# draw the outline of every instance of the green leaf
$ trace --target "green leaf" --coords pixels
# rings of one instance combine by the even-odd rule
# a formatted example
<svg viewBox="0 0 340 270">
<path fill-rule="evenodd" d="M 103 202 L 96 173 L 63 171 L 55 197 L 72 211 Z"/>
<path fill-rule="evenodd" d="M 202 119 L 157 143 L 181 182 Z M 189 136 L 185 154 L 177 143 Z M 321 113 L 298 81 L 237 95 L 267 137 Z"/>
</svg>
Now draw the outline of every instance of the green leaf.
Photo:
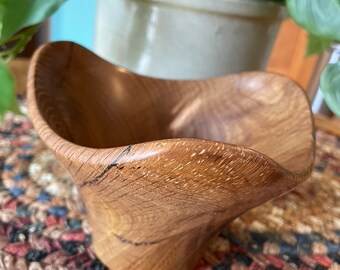
<svg viewBox="0 0 340 270">
<path fill-rule="evenodd" d="M 324 98 L 327 104 L 330 109 L 336 116 L 340 117 L 340 62 L 334 64 L 330 64 L 326 67 L 321 76 L 320 85 Z"/>
<path fill-rule="evenodd" d="M 66 0 L 0 0 L 0 42 L 4 42 L 11 37 L 20 30 L 29 26 L 35 25 L 40 23 L 43 21 L 56 11 Z"/>
<path fill-rule="evenodd" d="M 20 113 L 19 107 L 18 107 L 16 99 L 15 94 L 14 80 L 12 75 L 5 62 L 1 60 L 0 61 L 0 120 L 1 120 L 4 114 L 9 110 L 10 110 L 16 113 Z"/>
<path fill-rule="evenodd" d="M 326 40 L 340 41 L 340 0 L 286 0 L 287 9 L 290 15 L 297 24 L 312 34 Z"/>
<path fill-rule="evenodd" d="M 332 41 L 330 40 L 321 38 L 310 33 L 309 32 L 308 39 L 308 44 L 306 54 L 306 56 L 309 56 L 315 54 L 319 54 L 323 52 L 329 48 Z"/>
</svg>

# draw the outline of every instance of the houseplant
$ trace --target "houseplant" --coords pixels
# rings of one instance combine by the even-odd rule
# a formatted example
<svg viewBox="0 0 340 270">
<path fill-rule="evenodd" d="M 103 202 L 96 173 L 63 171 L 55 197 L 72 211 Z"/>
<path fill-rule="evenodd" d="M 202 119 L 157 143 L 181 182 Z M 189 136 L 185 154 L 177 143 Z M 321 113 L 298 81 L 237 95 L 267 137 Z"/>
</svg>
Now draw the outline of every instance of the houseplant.
<svg viewBox="0 0 340 270">
<path fill-rule="evenodd" d="M 25 46 L 29 41 L 34 33 L 38 30 L 39 24 L 56 11 L 62 4 L 66 0 L 0 0 L 0 45 L 1 49 L 0 54 L 0 120 L 5 112 L 9 110 L 16 113 L 20 113 L 16 100 L 14 88 L 14 79 L 6 64 L 22 51 Z"/>
<path fill-rule="evenodd" d="M 0 91 L 0 119 L 7 110 L 19 112 L 14 93 L 14 83 L 10 72 L 5 64 L 21 51 L 32 35 L 37 29 L 37 25 L 53 13 L 65 0 L 32 0 L 28 1 L 24 0 L 2 0 L 0 3 L 0 43 L 2 50 L 0 53 L 0 80 L 1 84 Z M 340 0 L 320 0 L 316 1 L 302 0 L 287 0 L 287 5 L 290 16 L 302 27 L 310 33 L 307 54 L 319 53 L 326 49 L 332 41 L 340 41 L 340 21 Z M 340 91 L 338 85 L 340 85 L 339 72 L 340 74 L 340 63 L 327 66 L 321 80 L 321 84 L 325 97 L 326 102 L 336 115 L 340 116 Z M 285 0 L 261 0 L 264 2 L 275 2 L 280 4 L 284 4 Z M 10 42 L 16 46 L 3 50 L 5 44 Z M 17 31 L 27 27 L 24 31 L 17 35 Z"/>
<path fill-rule="evenodd" d="M 340 0 L 317 0 L 313 1 L 307 0 L 286 0 L 287 8 L 290 15 L 295 22 L 309 32 L 309 39 L 307 51 L 307 55 L 315 53 L 321 53 L 329 48 L 332 43 L 340 43 Z M 328 107 L 332 110 L 334 114 L 340 117 L 340 61 L 336 63 L 330 64 L 326 67 L 321 76 L 320 84 L 323 95 Z"/>
</svg>

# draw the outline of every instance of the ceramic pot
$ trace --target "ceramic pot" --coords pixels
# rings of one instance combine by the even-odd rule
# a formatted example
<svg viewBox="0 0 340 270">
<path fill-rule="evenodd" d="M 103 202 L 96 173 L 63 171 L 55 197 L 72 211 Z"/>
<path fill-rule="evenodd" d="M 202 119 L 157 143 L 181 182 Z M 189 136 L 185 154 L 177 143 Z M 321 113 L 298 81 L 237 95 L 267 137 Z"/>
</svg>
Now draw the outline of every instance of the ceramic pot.
<svg viewBox="0 0 340 270">
<path fill-rule="evenodd" d="M 171 79 L 198 79 L 214 77 L 249 70 L 260 70 L 265 68 L 271 49 L 279 28 L 280 23 L 285 13 L 283 7 L 269 1 L 253 0 L 163 0 L 99 0 L 98 4 L 95 34 L 95 52 L 111 62 L 140 74 L 155 77 Z"/>
</svg>

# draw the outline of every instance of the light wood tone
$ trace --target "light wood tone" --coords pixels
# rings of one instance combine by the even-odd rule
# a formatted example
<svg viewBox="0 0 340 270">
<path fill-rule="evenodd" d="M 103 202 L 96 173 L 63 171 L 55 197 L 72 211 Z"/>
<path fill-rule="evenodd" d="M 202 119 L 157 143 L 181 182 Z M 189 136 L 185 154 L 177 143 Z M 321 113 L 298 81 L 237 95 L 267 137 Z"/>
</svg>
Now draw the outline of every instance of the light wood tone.
<svg viewBox="0 0 340 270">
<path fill-rule="evenodd" d="M 258 72 L 244 73 L 221 78 L 201 81 L 177 81 L 154 79 L 137 75 L 108 63 L 76 44 L 61 42 L 49 44 L 38 50 L 32 61 L 29 74 L 28 96 L 30 113 L 36 129 L 42 139 L 69 171 L 79 188 L 86 206 L 93 232 L 93 248 L 101 260 L 113 269 L 190 269 L 195 263 L 207 241 L 216 235 L 226 223 L 248 210 L 293 188 L 310 175 L 314 157 L 313 123 L 307 100 L 303 92 L 294 82 L 282 76 Z"/>
<path fill-rule="evenodd" d="M 281 25 L 280 30 L 274 45 L 267 67 L 267 71 L 281 74 L 296 81 L 305 90 L 307 90 L 319 57 L 317 56 L 305 57 L 305 54 L 307 46 L 307 33 L 303 29 L 299 27 L 290 19 L 286 19 Z"/>
<path fill-rule="evenodd" d="M 11 61 L 10 61 L 8 65 L 14 76 L 15 80 L 15 89 L 17 94 L 21 94 L 21 95 L 26 93 L 27 81 L 27 76 L 29 64 L 29 58 L 17 58 Z"/>
<path fill-rule="evenodd" d="M 337 118 L 331 118 L 321 115 L 316 115 L 314 116 L 315 120 L 315 125 L 318 130 L 322 130 L 340 137 L 340 120 Z"/>
</svg>

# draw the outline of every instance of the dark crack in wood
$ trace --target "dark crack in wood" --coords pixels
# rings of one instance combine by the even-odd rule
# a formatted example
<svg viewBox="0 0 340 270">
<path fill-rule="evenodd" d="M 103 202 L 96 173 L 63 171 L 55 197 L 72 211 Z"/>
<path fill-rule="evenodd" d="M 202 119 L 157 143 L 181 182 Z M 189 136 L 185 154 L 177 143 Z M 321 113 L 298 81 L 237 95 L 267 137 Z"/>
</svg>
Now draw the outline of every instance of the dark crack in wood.
<svg viewBox="0 0 340 270">
<path fill-rule="evenodd" d="M 122 242 L 126 244 L 127 244 L 135 246 L 148 246 L 159 243 L 163 240 L 152 241 L 148 242 L 143 241 L 141 242 L 135 242 L 127 239 L 119 235 L 115 234 L 114 234 L 116 238 L 120 240 Z"/>
<path fill-rule="evenodd" d="M 92 179 L 83 183 L 81 186 L 81 188 L 86 186 L 90 186 L 98 183 L 113 167 L 117 167 L 119 163 L 119 160 L 125 155 L 129 153 L 132 147 L 131 145 L 128 145 L 110 164 L 106 167 L 105 168 L 100 174 L 96 176 Z"/>
</svg>

